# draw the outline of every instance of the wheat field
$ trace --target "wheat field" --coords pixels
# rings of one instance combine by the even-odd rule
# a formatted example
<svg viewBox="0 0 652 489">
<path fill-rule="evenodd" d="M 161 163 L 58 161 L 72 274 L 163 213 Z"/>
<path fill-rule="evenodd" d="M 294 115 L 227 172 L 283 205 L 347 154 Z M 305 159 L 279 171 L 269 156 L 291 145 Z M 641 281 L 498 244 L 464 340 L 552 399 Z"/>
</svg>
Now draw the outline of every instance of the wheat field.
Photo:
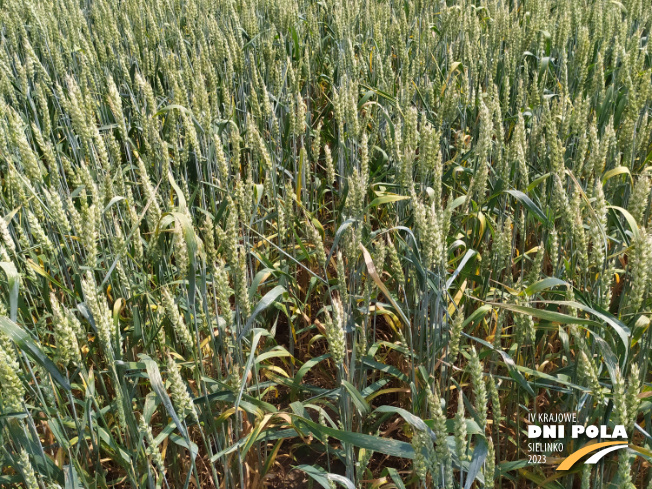
<svg viewBox="0 0 652 489">
<path fill-rule="evenodd" d="M 0 0 L 0 487 L 33 489 L 130 488 L 441 488 L 652 489 L 652 206 L 652 2 L 646 0 Z M 566 433 L 562 452 L 545 452 L 546 463 L 533 463 L 527 435 L 532 414 L 574 412 L 581 425 L 625 426 L 629 446 L 595 465 L 578 464 L 565 473 L 554 468 L 582 444 Z"/>
</svg>

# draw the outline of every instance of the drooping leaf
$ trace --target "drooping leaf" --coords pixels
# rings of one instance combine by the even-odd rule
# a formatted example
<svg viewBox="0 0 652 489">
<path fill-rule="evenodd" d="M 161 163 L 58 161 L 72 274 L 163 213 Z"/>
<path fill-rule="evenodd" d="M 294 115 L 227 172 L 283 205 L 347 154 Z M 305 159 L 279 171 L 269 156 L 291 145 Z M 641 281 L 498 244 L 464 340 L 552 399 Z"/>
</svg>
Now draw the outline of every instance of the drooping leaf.
<svg viewBox="0 0 652 489">
<path fill-rule="evenodd" d="M 553 287 L 560 286 L 566 286 L 569 284 L 562 280 L 555 277 L 547 277 L 529 286 L 525 290 L 525 295 L 531 296 L 542 291 Z"/>
<path fill-rule="evenodd" d="M 264 295 L 255 307 L 248 319 L 243 329 L 238 338 L 240 340 L 248 334 L 257 316 L 268 307 L 281 295 L 287 291 L 282 285 L 278 285 Z"/>
<path fill-rule="evenodd" d="M 70 392 L 71 388 L 67 380 L 50 359 L 34 341 L 31 336 L 15 323 L 7 317 L 0 316 L 0 330 L 7 335 L 10 339 L 14 341 L 20 350 L 24 352 L 33 360 L 43 367 L 61 387 Z"/>
<path fill-rule="evenodd" d="M 503 192 L 510 194 L 526 207 L 538 220 L 547 226 L 549 223 L 548 219 L 541 209 L 524 193 L 518 190 L 508 189 Z"/>
</svg>

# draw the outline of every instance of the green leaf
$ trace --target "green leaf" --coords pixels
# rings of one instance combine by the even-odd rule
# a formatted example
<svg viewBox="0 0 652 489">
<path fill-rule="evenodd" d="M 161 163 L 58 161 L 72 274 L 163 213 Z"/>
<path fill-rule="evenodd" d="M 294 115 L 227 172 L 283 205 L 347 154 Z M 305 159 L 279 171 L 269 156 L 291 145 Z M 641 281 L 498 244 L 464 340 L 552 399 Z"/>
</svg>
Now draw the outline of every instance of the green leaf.
<svg viewBox="0 0 652 489">
<path fill-rule="evenodd" d="M 325 489 L 330 489 L 330 482 L 327 476 L 328 473 L 322 468 L 318 466 L 314 466 L 305 464 L 294 466 L 293 468 L 301 470 L 311 477 L 314 481 L 321 485 Z"/>
<path fill-rule="evenodd" d="M 310 431 L 317 435 L 326 435 L 330 437 L 335 438 L 345 443 L 349 443 L 355 446 L 371 450 L 380 453 L 401 458 L 414 459 L 415 453 L 411 444 L 397 440 L 388 438 L 383 438 L 376 436 L 346 431 L 332 428 L 318 424 L 306 418 L 293 414 L 299 423 L 306 425 Z"/>
<path fill-rule="evenodd" d="M 407 376 L 397 368 L 394 366 L 388 365 L 378 362 L 372 358 L 368 356 L 362 358 L 362 363 L 366 366 L 392 375 L 405 383 L 409 383 L 409 380 Z"/>
<path fill-rule="evenodd" d="M 72 390 L 68 382 L 55 365 L 32 339 L 31 336 L 10 319 L 0 315 L 0 331 L 4 332 L 8 337 L 14 341 L 21 351 L 25 352 L 30 358 L 45 368 L 55 381 L 67 391 Z"/>
<path fill-rule="evenodd" d="M 465 202 L 467 196 L 463 195 L 453 200 L 447 207 L 448 210 L 453 210 L 461 205 Z"/>
<path fill-rule="evenodd" d="M 631 333 L 628 327 L 619 320 L 607 312 L 606 311 L 598 310 L 600 308 L 592 308 L 583 304 L 573 301 L 543 301 L 544 303 L 555 304 L 564 306 L 573 307 L 588 313 L 598 318 L 605 323 L 612 327 L 623 343 L 626 353 L 629 349 L 629 340 Z M 595 324 L 602 327 L 602 323 L 594 321 L 589 321 L 589 323 L 584 322 L 581 324 Z M 623 358 L 623 362 L 627 359 Z M 580 324 L 577 321 L 576 324 Z"/>
<path fill-rule="evenodd" d="M 283 275 L 282 271 L 275 268 L 273 264 L 269 262 L 265 256 L 252 251 L 252 255 L 264 265 L 266 266 L 258 271 L 254 277 L 248 289 L 248 297 L 252 302 L 259 287 L 276 274 Z"/>
<path fill-rule="evenodd" d="M 395 468 L 388 467 L 387 470 L 392 480 L 398 489 L 405 489 L 405 486 L 398 472 Z"/>
<path fill-rule="evenodd" d="M 188 434 L 184 425 L 179 418 L 169 397 L 166 390 L 157 364 L 152 358 L 145 354 L 140 353 L 139 358 L 146 364 L 147 373 L 152 387 L 158 396 L 170 416 L 183 436 L 188 440 Z"/>
<path fill-rule="evenodd" d="M 340 239 L 345 230 L 357 221 L 352 218 L 348 218 L 341 224 L 335 234 L 333 241 L 327 260 L 327 264 L 330 263 L 331 258 L 336 249 Z"/>
<path fill-rule="evenodd" d="M 96 426 L 97 433 L 100 439 L 116 456 L 114 459 L 116 461 L 124 468 L 128 467 L 131 463 L 131 459 L 129 453 L 121 446 L 117 443 L 107 430 L 100 426 Z"/>
<path fill-rule="evenodd" d="M 277 285 L 263 296 L 252 312 L 238 338 L 239 342 L 248 333 L 252 326 L 254 321 L 259 314 L 268 307 L 281 295 L 287 291 L 282 285 Z"/>
<path fill-rule="evenodd" d="M 463 321 L 462 326 L 464 328 L 484 318 L 492 309 L 491 305 L 485 304 L 477 309 L 469 316 Z"/>
<path fill-rule="evenodd" d="M 531 191 L 548 178 L 551 174 L 552 173 L 547 173 L 543 175 L 534 180 L 529 184 L 527 188 L 527 192 Z"/>
<path fill-rule="evenodd" d="M 526 295 L 531 296 L 537 293 L 550 288 L 563 285 L 567 286 L 568 283 L 560 279 L 553 277 L 547 277 L 527 287 L 524 291 Z"/>
<path fill-rule="evenodd" d="M 84 486 L 73 464 L 67 464 L 69 465 L 64 465 L 63 469 L 65 481 L 65 489 L 84 489 Z"/>
<path fill-rule="evenodd" d="M 464 268 L 470 259 L 477 254 L 477 251 L 473 249 L 467 249 L 467 250 L 464 256 L 454 272 L 451 276 L 447 281 L 445 286 L 445 290 L 448 290 L 453 282 L 457 276 Z"/>
<path fill-rule="evenodd" d="M 344 486 L 348 489 L 356 489 L 356 488 L 352 481 L 349 479 L 343 476 L 336 474 L 332 473 L 328 473 L 327 477 L 330 481 L 334 481 Z"/>
<path fill-rule="evenodd" d="M 158 110 L 154 115 L 157 116 L 161 115 L 168 112 L 172 110 L 178 110 L 194 118 L 192 112 L 192 111 L 181 105 L 177 104 L 170 104 Z"/>
<path fill-rule="evenodd" d="M 394 194 L 386 195 L 376 198 L 369 204 L 368 209 L 371 209 L 378 206 L 383 204 L 396 202 L 409 199 L 409 196 L 398 195 Z"/>
<path fill-rule="evenodd" d="M 170 433 L 169 437 L 171 441 L 178 445 L 187 449 L 191 454 L 193 458 L 196 458 L 198 451 L 198 446 L 193 442 L 185 439 L 174 433 Z"/>
<path fill-rule="evenodd" d="M 515 365 L 515 369 L 528 375 L 529 376 L 535 377 L 566 386 L 567 387 L 583 392 L 591 392 L 588 388 L 569 382 L 561 378 L 520 365 Z"/>
<path fill-rule="evenodd" d="M 358 109 L 359 109 L 376 93 L 372 90 L 368 90 L 358 103 Z"/>
<path fill-rule="evenodd" d="M 342 385 L 349 393 L 353 402 L 358 410 L 360 415 L 364 415 L 368 414 L 370 410 L 370 406 L 357 389 L 351 384 L 347 380 L 342 380 Z"/>
<path fill-rule="evenodd" d="M 19 289 L 20 279 L 20 275 L 13 263 L 9 262 L 0 262 L 0 266 L 5 272 L 7 276 L 9 288 L 10 314 L 10 319 L 15 322 L 17 319 L 17 313 Z"/>
<path fill-rule="evenodd" d="M 536 395 L 531 386 L 519 371 L 518 366 L 509 354 L 500 349 L 495 348 L 493 345 L 481 339 L 472 336 L 462 331 L 463 335 L 471 339 L 500 354 L 505 365 L 507 366 L 509 375 L 522 387 L 532 396 Z"/>
<path fill-rule="evenodd" d="M 370 254 L 366 248 L 360 242 L 359 247 L 362 251 L 367 269 L 372 278 L 378 287 L 389 300 L 395 308 L 397 313 L 407 327 L 411 327 L 411 324 L 395 299 L 383 283 L 379 276 Z"/>
<path fill-rule="evenodd" d="M 522 191 L 509 189 L 503 192 L 510 194 L 520 202 L 531 212 L 543 223 L 547 226 L 550 224 L 546 216 L 538 206 L 525 194 Z"/>
<path fill-rule="evenodd" d="M 613 386 L 618 382 L 617 378 L 618 368 L 618 359 L 611 348 L 605 340 L 593 331 L 586 329 L 593 337 L 594 342 L 598 345 L 597 351 L 601 354 L 610 376 Z"/>
<path fill-rule="evenodd" d="M 634 237 L 638 239 L 639 237 L 639 229 L 638 224 L 629 211 L 621 207 L 608 205 L 607 208 L 616 211 L 620 212 L 628 223 L 631 231 Z"/>
<path fill-rule="evenodd" d="M 311 359 L 305 362 L 299 369 L 295 375 L 293 381 L 293 391 L 295 391 L 300 385 L 303 378 L 308 372 L 312 368 L 319 363 L 324 360 L 331 357 L 331 353 L 327 353 L 320 356 Z"/>
<path fill-rule="evenodd" d="M 418 430 L 427 432 L 433 439 L 436 439 L 435 435 L 424 421 L 419 417 L 415 415 L 404 409 L 393 406 L 385 405 L 377 408 L 373 412 L 384 413 L 395 413 L 400 415 L 405 421 Z"/>
<path fill-rule="evenodd" d="M 591 320 L 553 311 L 512 304 L 500 303 L 491 303 L 492 306 L 502 308 L 514 312 L 524 314 L 554 323 L 569 324 L 595 324 L 595 322 Z M 557 303 L 562 304 L 562 302 L 558 302 Z"/>
<path fill-rule="evenodd" d="M 606 172 L 603 176 L 601 180 L 603 185 L 607 180 L 608 180 L 613 177 L 619 175 L 625 174 L 629 175 L 631 181 L 631 174 L 629 168 L 622 166 L 618 166 Z"/>
<path fill-rule="evenodd" d="M 465 483 L 464 489 L 469 489 L 477 477 L 487 455 L 488 449 L 488 445 L 483 437 L 475 437 L 475 446 L 470 464 L 469 464 L 467 476 Z"/>
<path fill-rule="evenodd" d="M 179 200 L 179 209 L 183 210 L 187 209 L 187 205 L 184 194 L 174 179 L 172 172 L 168 169 L 168 179 L 171 185 L 175 191 Z"/>
<path fill-rule="evenodd" d="M 467 430 L 467 434 L 471 435 L 476 434 L 482 434 L 484 437 L 484 429 L 480 428 L 478 424 L 474 419 L 470 418 L 465 418 L 465 422 Z M 446 425 L 447 433 L 455 433 L 455 419 L 446 419 Z"/>
<path fill-rule="evenodd" d="M 242 377 L 242 378 L 246 379 L 253 366 L 257 346 L 262 336 L 268 336 L 271 334 L 265 330 L 257 327 L 254 331 L 254 335 L 252 340 L 249 354 Z M 246 386 L 246 382 L 242 382 L 240 388 L 238 395 L 235 402 L 234 406 L 237 410 L 244 392 Z"/>
</svg>

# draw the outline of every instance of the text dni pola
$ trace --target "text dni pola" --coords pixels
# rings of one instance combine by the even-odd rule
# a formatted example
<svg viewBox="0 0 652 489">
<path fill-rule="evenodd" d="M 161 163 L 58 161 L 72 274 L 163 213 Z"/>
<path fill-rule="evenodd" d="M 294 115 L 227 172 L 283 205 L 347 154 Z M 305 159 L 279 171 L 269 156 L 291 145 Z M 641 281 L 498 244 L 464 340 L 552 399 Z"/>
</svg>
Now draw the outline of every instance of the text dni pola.
<svg viewBox="0 0 652 489">
<path fill-rule="evenodd" d="M 574 439 L 579 438 L 582 434 L 592 439 L 599 437 L 603 439 L 627 438 L 625 427 L 622 425 L 616 425 L 611 432 L 609 427 L 605 425 L 571 425 L 570 428 L 571 437 Z M 530 424 L 528 427 L 528 438 L 558 439 L 566 437 L 566 425 L 538 425 Z"/>
</svg>

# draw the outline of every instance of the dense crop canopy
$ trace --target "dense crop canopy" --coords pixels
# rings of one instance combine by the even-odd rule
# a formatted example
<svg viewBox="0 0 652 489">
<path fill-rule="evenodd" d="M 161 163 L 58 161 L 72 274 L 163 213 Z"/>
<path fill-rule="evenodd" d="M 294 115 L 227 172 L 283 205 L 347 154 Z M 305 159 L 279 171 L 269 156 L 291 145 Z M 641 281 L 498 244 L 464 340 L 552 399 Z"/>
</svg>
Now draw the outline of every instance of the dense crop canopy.
<svg viewBox="0 0 652 489">
<path fill-rule="evenodd" d="M 0 461 L 0 486 L 36 488 L 242 488 L 277 487 L 422 488 L 521 487 L 644 488 L 651 479 L 652 223 L 652 61 L 650 0 L 295 0 L 0 0 Z M 555 466 L 577 447 L 570 439 L 541 466 L 528 459 L 527 414 L 575 412 L 578 425 L 623 425 L 633 448 L 565 473 L 555 473 Z"/>
</svg>

